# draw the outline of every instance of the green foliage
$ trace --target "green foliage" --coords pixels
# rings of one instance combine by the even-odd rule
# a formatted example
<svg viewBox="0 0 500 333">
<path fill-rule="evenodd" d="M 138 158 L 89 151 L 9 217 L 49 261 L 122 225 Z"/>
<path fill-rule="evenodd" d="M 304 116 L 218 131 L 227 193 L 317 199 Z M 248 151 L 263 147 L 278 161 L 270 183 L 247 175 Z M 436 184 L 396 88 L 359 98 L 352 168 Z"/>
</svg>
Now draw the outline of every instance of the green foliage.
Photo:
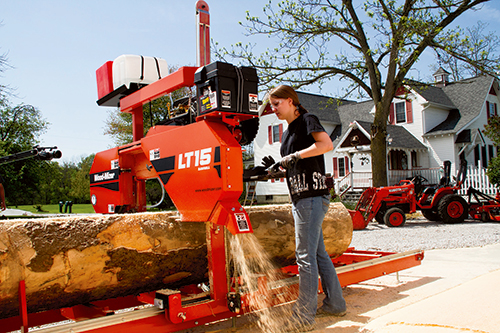
<svg viewBox="0 0 500 333">
<path fill-rule="evenodd" d="M 21 104 L 16 106 L 12 106 L 5 96 L 0 98 L 0 131 L 1 149 L 7 152 L 11 153 L 30 149 L 38 143 L 38 139 L 41 134 L 45 133 L 48 127 L 49 123 L 43 119 L 40 111 L 36 108 L 30 105 Z"/>
<path fill-rule="evenodd" d="M 483 131 L 483 132 L 487 137 L 491 139 L 496 147 L 500 147 L 500 116 L 493 116 L 488 119 L 488 123 Z"/>
<path fill-rule="evenodd" d="M 49 124 L 42 116 L 41 112 L 36 108 L 30 105 L 21 104 L 13 107 L 5 94 L 0 96 L 0 154 L 4 156 L 32 149 L 39 142 L 38 139 L 41 134 L 45 132 Z M 4 186 L 7 198 L 7 203 L 12 203 L 16 204 L 27 200 L 34 201 L 39 194 L 38 185 L 42 179 L 44 162 L 29 160 L 24 160 L 0 166 L 0 172 L 6 180 Z"/>
<path fill-rule="evenodd" d="M 158 181 L 153 179 L 146 182 L 146 196 L 147 204 L 151 206 L 155 205 L 157 209 L 162 210 L 167 210 L 175 207 L 168 194 L 162 189 L 163 185 Z M 161 199 L 163 195 L 163 200 Z"/>
<path fill-rule="evenodd" d="M 16 208 L 18 209 L 34 213 L 41 213 L 37 211 L 39 207 L 43 212 L 42 214 L 59 214 L 59 204 L 48 204 L 46 205 L 21 205 Z M 93 205 L 89 204 L 74 204 L 72 207 L 72 214 L 89 214 L 94 213 Z M 64 212 L 64 205 L 63 207 L 63 214 Z M 65 203 L 63 201 L 63 206 Z"/>
<path fill-rule="evenodd" d="M 494 116 L 488 119 L 488 123 L 483 131 L 487 137 L 491 139 L 497 148 L 497 152 L 500 147 L 500 116 Z M 494 184 L 498 187 L 500 187 L 500 157 L 497 156 L 490 161 L 487 169 L 487 173 L 490 183 Z"/>
<path fill-rule="evenodd" d="M 77 163 L 75 172 L 71 178 L 70 189 L 69 196 L 74 203 L 86 203 L 90 202 L 90 180 L 89 175 L 95 154 L 93 154 L 87 157 L 84 157 Z"/>
<path fill-rule="evenodd" d="M 500 63 L 500 57 L 497 52 L 500 43 L 500 39 L 497 35 L 497 32 L 486 32 L 487 24 L 479 21 L 474 26 L 463 29 L 458 29 L 456 33 L 451 33 L 445 37 L 447 41 L 446 51 L 441 49 L 435 49 L 439 61 L 435 71 L 439 66 L 448 71 L 452 76 L 455 81 L 461 80 L 467 77 L 474 77 L 479 75 L 487 68 L 493 68 Z"/>
<path fill-rule="evenodd" d="M 77 164 L 71 163 L 65 163 L 61 165 L 54 161 L 43 161 L 32 159 L 21 160 L 0 166 L 0 172 L 5 180 L 4 186 L 7 206 L 30 205 L 42 211 L 42 205 L 59 202 L 60 200 L 86 203 L 90 202 L 89 193 L 89 181 L 88 176 L 93 156 L 89 156 Z M 35 107 L 27 104 L 12 105 L 9 100 L 11 89 L 4 85 L 0 85 L 0 157 L 30 150 L 39 143 L 39 136 L 47 131 L 49 124 L 42 116 L 42 112 Z M 5 55 L 0 55 L 0 73 L 9 67 Z"/>
<path fill-rule="evenodd" d="M 500 188 L 500 157 L 494 157 L 496 158 L 491 159 L 488 165 L 487 173 L 490 183 L 494 184 L 497 188 Z"/>
<path fill-rule="evenodd" d="M 496 76 L 500 65 L 497 58 L 486 51 L 478 59 L 462 54 L 463 49 L 456 49 L 457 44 L 470 45 L 464 42 L 467 32 L 453 28 L 454 19 L 466 12 L 489 0 L 462 0 L 450 1 L 416 0 L 396 1 L 368 0 L 361 4 L 357 1 L 283 0 L 277 3 L 271 1 L 264 7 L 262 17 L 247 14 L 245 26 L 249 36 L 260 35 L 276 39 L 276 47 L 260 52 L 254 50 L 259 44 L 246 44 L 238 43 L 229 48 L 222 47 L 215 52 L 220 59 L 232 58 L 258 69 L 260 83 L 267 88 L 283 82 L 299 87 L 315 84 L 320 86 L 333 79 L 346 83 L 341 97 L 372 98 L 375 108 L 375 115 L 372 130 L 372 169 L 374 186 L 386 185 L 386 154 L 382 154 L 386 146 L 385 138 L 390 105 L 398 89 L 404 85 L 422 53 L 428 49 L 436 50 L 467 63 L 481 72 Z"/>
<path fill-rule="evenodd" d="M 382 96 L 382 88 L 389 85 L 392 94 L 392 86 L 399 87 L 424 50 L 428 48 L 441 51 L 440 55 L 449 54 L 453 57 L 457 57 L 484 72 L 494 73 L 499 68 L 496 56 L 491 62 L 487 52 L 483 52 L 481 58 L 465 57 L 455 49 L 457 45 L 462 45 L 461 52 L 474 43 L 467 37 L 472 31 L 448 28 L 457 17 L 487 0 L 469 1 L 437 2 L 429 0 L 405 1 L 404 6 L 401 2 L 372 0 L 365 1 L 364 5 L 358 6 L 351 1 L 333 1 L 284 0 L 277 3 L 271 1 L 264 7 L 262 17 L 247 14 L 245 26 L 249 36 L 264 35 L 276 39 L 276 47 L 267 49 L 259 54 L 253 50 L 259 44 L 246 44 L 238 43 L 229 48 L 223 47 L 216 51 L 220 58 L 230 57 L 247 63 L 259 69 L 261 82 L 267 85 L 272 85 L 282 80 L 299 87 L 311 84 L 322 84 L 333 78 L 350 82 L 345 91 L 346 95 L 356 93 L 376 99 L 378 95 Z M 478 28 L 476 36 L 481 36 L 482 30 Z"/>
</svg>

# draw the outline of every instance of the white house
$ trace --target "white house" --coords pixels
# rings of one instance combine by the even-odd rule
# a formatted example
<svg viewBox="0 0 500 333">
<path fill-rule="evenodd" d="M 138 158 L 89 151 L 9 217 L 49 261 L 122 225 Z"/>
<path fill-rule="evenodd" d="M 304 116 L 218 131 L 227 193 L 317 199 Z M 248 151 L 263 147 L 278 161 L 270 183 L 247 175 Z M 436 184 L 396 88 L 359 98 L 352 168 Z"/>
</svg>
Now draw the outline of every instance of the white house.
<svg viewBox="0 0 500 333">
<path fill-rule="evenodd" d="M 457 173 L 461 154 L 472 165 L 480 168 L 487 167 L 488 162 L 498 154 L 491 140 L 481 133 L 489 117 L 498 114 L 498 108 L 500 92 L 498 81 L 491 76 L 481 76 L 456 82 L 448 82 L 448 73 L 441 69 L 435 73 L 436 84 L 432 86 L 416 83 L 406 86 L 398 92 L 392 104 L 387 131 L 388 135 L 388 165 L 389 183 L 395 183 L 416 173 L 420 174 L 434 182 L 440 166 L 447 160 L 452 162 L 452 176 Z M 306 93 L 298 93 L 301 104 L 312 113 L 317 115 L 334 144 L 334 150 L 325 156 L 326 170 L 335 178 L 337 191 L 357 187 L 363 188 L 371 185 L 371 153 L 370 148 L 371 126 L 374 110 L 373 101 L 368 101 L 359 103 Z M 279 155 L 281 133 L 287 127 L 286 122 L 279 121 L 273 113 L 261 117 L 259 132 L 254 142 L 255 156 L 255 165 L 258 165 L 264 156 L 271 155 L 277 160 Z M 286 182 L 269 182 L 258 183 L 256 190 L 258 202 L 274 202 L 288 200 Z"/>
</svg>

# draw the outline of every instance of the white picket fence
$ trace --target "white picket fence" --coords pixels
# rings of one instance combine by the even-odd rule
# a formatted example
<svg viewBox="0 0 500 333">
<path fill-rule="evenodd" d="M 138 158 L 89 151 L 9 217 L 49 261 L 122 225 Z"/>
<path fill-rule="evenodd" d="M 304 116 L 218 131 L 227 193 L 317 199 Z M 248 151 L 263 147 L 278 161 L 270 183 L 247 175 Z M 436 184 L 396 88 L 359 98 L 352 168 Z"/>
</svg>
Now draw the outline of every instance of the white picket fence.
<svg viewBox="0 0 500 333">
<path fill-rule="evenodd" d="M 485 168 L 478 168 L 473 166 L 469 166 L 467 172 L 467 176 L 461 189 L 458 194 L 466 195 L 469 187 L 472 187 L 488 195 L 495 195 L 498 189 L 494 185 L 490 183 Z M 338 194 L 342 194 L 348 191 L 359 190 L 363 190 L 372 186 L 372 176 L 371 172 L 354 172 L 339 179 L 335 179 L 335 189 Z M 400 180 L 409 179 L 417 175 L 425 177 L 430 185 L 436 185 L 439 183 L 439 179 L 443 176 L 443 172 L 438 168 L 432 168 L 430 169 L 396 170 L 389 170 L 389 184 L 392 185 L 398 184 Z"/>
<path fill-rule="evenodd" d="M 486 194 L 491 195 L 496 195 L 498 189 L 494 185 L 490 183 L 487 175 L 486 174 L 486 168 L 480 168 L 474 167 L 468 166 L 467 176 L 461 189 L 458 193 L 462 195 L 466 195 L 469 187 L 472 187 Z"/>
</svg>

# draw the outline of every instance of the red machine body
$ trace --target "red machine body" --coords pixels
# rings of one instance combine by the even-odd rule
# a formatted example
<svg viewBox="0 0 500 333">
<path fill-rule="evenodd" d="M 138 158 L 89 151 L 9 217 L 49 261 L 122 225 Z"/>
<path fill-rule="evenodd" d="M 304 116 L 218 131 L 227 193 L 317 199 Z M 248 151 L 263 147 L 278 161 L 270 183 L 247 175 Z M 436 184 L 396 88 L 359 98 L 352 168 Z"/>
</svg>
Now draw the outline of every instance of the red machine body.
<svg viewBox="0 0 500 333">
<path fill-rule="evenodd" d="M 474 188 L 470 187 L 468 190 L 469 215 L 474 219 L 480 220 L 484 222 L 488 222 L 493 221 L 500 222 L 500 192 L 497 192 L 495 197 L 490 196 Z"/>
<path fill-rule="evenodd" d="M 206 98 L 220 98 L 219 106 L 227 107 L 234 97 L 226 86 L 228 79 L 203 84 L 202 89 L 205 112 L 193 122 L 183 126 L 165 125 L 155 126 L 143 137 L 143 104 L 182 87 L 193 87 L 196 67 L 183 67 L 174 73 L 119 99 L 120 111 L 133 114 L 133 143 L 97 153 L 90 172 L 90 183 L 91 200 L 96 212 L 106 214 L 125 212 L 132 213 L 146 210 L 145 182 L 149 179 L 159 179 L 180 213 L 182 221 L 205 222 L 207 232 L 208 286 L 188 285 L 176 290 L 165 290 L 96 301 L 67 308 L 35 313 L 28 313 L 24 280 L 19 283 L 19 316 L 0 319 L 0 333 L 16 330 L 27 332 L 29 327 L 51 324 L 48 328 L 40 328 L 39 332 L 121 332 L 174 332 L 258 310 L 249 306 L 249 298 L 256 294 L 269 301 L 264 306 L 274 306 L 280 294 L 298 295 L 298 278 L 297 265 L 280 269 L 281 278 L 276 285 L 270 285 L 261 277 L 257 291 L 242 291 L 238 286 L 238 277 L 228 278 L 226 251 L 226 229 L 233 234 L 253 232 L 246 210 L 237 202 L 243 188 L 243 165 L 240 141 L 249 137 L 242 123 L 248 122 L 254 132 L 256 112 L 224 112 L 213 107 L 212 102 L 206 104 Z M 349 249 L 342 256 L 333 260 L 342 286 L 356 283 L 418 265 L 423 258 L 423 251 L 412 251 L 403 254 Z M 197 13 L 203 15 L 199 18 L 200 44 L 204 43 L 200 65 L 204 66 L 208 60 L 208 4 L 200 0 L 197 4 Z M 99 100 L 112 105 L 119 95 L 110 90 L 110 64 L 106 63 L 98 72 L 98 82 L 105 82 L 99 93 Z M 257 95 L 246 88 L 243 94 L 238 93 L 238 105 L 248 104 L 248 111 L 257 107 Z M 224 88 L 224 94 L 212 96 L 209 88 L 212 84 Z M 203 73 L 208 80 L 217 80 L 209 73 Z M 72 322 L 53 324 L 68 319 Z M 239 83 L 245 84 L 244 79 L 238 77 Z M 226 71 L 228 66 L 218 68 Z"/>
<path fill-rule="evenodd" d="M 461 196 L 457 194 L 461 187 L 465 178 L 466 164 L 462 163 L 457 177 L 458 181 L 454 185 L 450 185 L 445 179 L 449 179 L 449 164 L 445 163 L 445 176 L 440 186 L 431 186 L 424 188 L 422 184 L 426 179 L 420 176 L 416 176 L 411 180 L 402 180 L 399 185 L 376 188 L 372 187 L 363 192 L 354 210 L 349 211 L 352 217 L 354 230 L 363 230 L 372 219 L 391 227 L 399 227 L 404 225 L 406 220 L 405 214 L 413 213 L 420 209 L 423 216 L 432 221 L 441 221 L 445 223 L 461 223 L 468 217 L 486 222 L 491 221 L 500 221 L 500 196 L 499 192 L 494 198 L 471 187 L 468 190 L 468 202 Z"/>
<path fill-rule="evenodd" d="M 20 329 L 26 333 L 30 327 L 51 324 L 47 327 L 39 327 L 37 332 L 44 333 L 82 332 L 103 333 L 132 333 L 139 332 L 158 333 L 173 332 L 201 326 L 213 322 L 259 310 L 250 306 L 249 298 L 258 295 L 268 301 L 261 306 L 277 306 L 277 296 L 285 293 L 292 298 L 298 296 L 298 266 L 283 267 L 280 272 L 284 279 L 278 281 L 278 285 L 269 285 L 265 279 L 259 280 L 259 290 L 241 294 L 241 299 L 230 305 L 225 269 L 219 265 L 211 274 L 211 292 L 205 292 L 197 286 L 186 286 L 177 291 L 165 290 L 93 302 L 72 307 L 36 313 L 28 313 L 24 281 L 21 281 L 19 288 L 19 302 L 20 312 L 19 316 L 0 320 L 0 333 L 15 331 Z M 418 250 L 401 253 L 374 251 L 358 251 L 350 248 L 341 256 L 333 260 L 342 287 L 357 283 L 419 265 L 423 259 L 424 253 Z M 224 240 L 224 233 L 216 229 L 209 233 L 215 238 L 212 242 L 219 249 L 212 253 L 217 260 L 224 259 L 224 247 L 220 245 Z M 235 293 L 235 288 L 229 288 L 230 293 Z M 233 278 L 230 283 L 233 287 L 235 282 Z M 320 283 L 318 292 L 322 292 Z"/>
<path fill-rule="evenodd" d="M 460 169 L 457 182 L 453 185 L 449 183 L 449 175 L 450 165 L 447 160 L 445 163 L 445 176 L 442 181 L 442 185 L 436 186 L 430 186 L 422 190 L 423 186 L 422 183 L 428 181 L 420 176 L 415 177 L 411 180 L 403 180 L 397 185 L 377 188 L 373 187 L 369 188 L 363 192 L 354 210 L 349 211 L 353 220 L 353 225 L 355 230 L 361 230 L 365 228 L 371 220 L 375 219 L 378 223 L 384 223 L 390 227 L 400 227 L 404 225 L 406 221 L 406 214 L 410 214 L 420 210 L 427 219 L 435 221 L 442 221 L 446 223 L 454 223 L 463 222 L 468 215 L 469 206 L 464 198 L 456 193 L 460 190 L 465 176 L 466 165 L 462 165 Z"/>
<path fill-rule="evenodd" d="M 180 213 L 183 221 L 205 222 L 215 220 L 221 209 L 231 213 L 233 223 L 229 227 L 232 232 L 251 232 L 249 223 L 238 226 L 237 221 L 244 221 L 248 219 L 238 200 L 243 188 L 242 172 L 243 168 L 241 148 L 224 122 L 214 116 L 186 126 L 159 126 L 152 128 L 146 136 L 137 142 L 97 153 L 91 171 L 91 196 L 95 211 L 99 213 L 108 213 L 138 211 L 146 211 L 145 188 L 145 180 L 155 178 L 159 179 Z M 234 117 L 248 118 L 248 115 L 234 115 Z M 190 138 L 185 141 L 179 138 Z"/>
</svg>

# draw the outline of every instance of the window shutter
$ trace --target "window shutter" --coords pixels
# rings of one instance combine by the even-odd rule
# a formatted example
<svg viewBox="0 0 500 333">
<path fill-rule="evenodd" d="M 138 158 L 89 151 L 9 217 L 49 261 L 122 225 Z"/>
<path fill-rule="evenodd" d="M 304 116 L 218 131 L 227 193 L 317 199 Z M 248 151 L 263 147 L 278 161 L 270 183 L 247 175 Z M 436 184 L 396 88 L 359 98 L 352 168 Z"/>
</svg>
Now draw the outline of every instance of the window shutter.
<svg viewBox="0 0 500 333">
<path fill-rule="evenodd" d="M 406 118 L 407 123 L 413 123 L 412 108 L 412 102 L 407 100 L 406 101 L 406 112 L 407 120 Z"/>
<path fill-rule="evenodd" d="M 333 160 L 333 172 L 334 178 L 338 178 L 338 164 L 337 157 L 334 157 Z"/>
<path fill-rule="evenodd" d="M 395 124 L 395 116 L 394 103 L 391 103 L 390 108 L 389 119 L 389 123 L 391 124 Z"/>
<path fill-rule="evenodd" d="M 487 100 L 486 102 L 486 106 L 487 112 L 486 110 L 487 114 L 487 119 L 491 118 L 490 117 L 490 108 L 489 104 L 490 104 Z"/>
<path fill-rule="evenodd" d="M 270 146 L 273 142 L 273 131 L 272 126 L 269 126 L 268 129 L 268 139 Z"/>
<path fill-rule="evenodd" d="M 350 165 L 348 164 L 350 164 L 349 161 L 349 157 L 347 156 L 345 156 L 345 164 L 344 162 L 345 168 L 345 173 L 346 175 L 349 174 Z"/>
<path fill-rule="evenodd" d="M 283 128 L 283 124 L 279 124 L 279 141 L 281 144 L 282 140 Z"/>
<path fill-rule="evenodd" d="M 497 103 L 494 103 L 495 115 L 496 116 L 498 116 L 497 105 Z"/>
</svg>

